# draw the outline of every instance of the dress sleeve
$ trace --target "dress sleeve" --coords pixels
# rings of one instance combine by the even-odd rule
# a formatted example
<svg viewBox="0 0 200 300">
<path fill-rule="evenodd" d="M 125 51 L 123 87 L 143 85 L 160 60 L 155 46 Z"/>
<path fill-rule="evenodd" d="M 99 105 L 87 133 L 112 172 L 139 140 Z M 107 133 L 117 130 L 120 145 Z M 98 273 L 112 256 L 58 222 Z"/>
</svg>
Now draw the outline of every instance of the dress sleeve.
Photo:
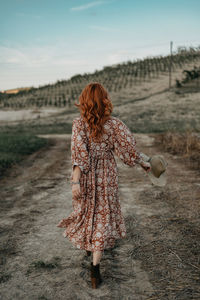
<svg viewBox="0 0 200 300">
<path fill-rule="evenodd" d="M 124 122 L 116 118 L 114 122 L 114 153 L 127 165 L 131 166 L 135 166 L 135 164 L 141 164 L 143 161 L 141 154 L 136 148 L 136 141 L 133 135 L 130 131 L 128 127 L 124 124 Z"/>
<path fill-rule="evenodd" d="M 82 172 L 86 174 L 89 171 L 90 167 L 90 156 L 87 149 L 87 138 L 86 134 L 81 125 L 79 120 L 75 119 L 73 121 L 72 127 L 71 146 L 71 156 L 72 168 L 72 172 L 75 165 L 79 166 Z"/>
</svg>

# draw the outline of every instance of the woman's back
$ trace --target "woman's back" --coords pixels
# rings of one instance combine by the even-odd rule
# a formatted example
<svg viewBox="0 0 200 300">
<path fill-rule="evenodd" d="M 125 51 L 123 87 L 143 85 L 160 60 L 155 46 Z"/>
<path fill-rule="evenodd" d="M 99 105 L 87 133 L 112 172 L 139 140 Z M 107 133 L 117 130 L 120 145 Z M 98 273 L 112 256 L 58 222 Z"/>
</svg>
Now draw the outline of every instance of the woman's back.
<svg viewBox="0 0 200 300">
<path fill-rule="evenodd" d="M 75 118 L 72 124 L 78 128 L 78 132 L 77 140 L 83 139 L 82 140 L 85 144 L 87 149 L 92 159 L 103 157 L 108 159 L 109 153 L 114 152 L 124 163 L 129 165 L 134 166 L 136 162 L 138 162 L 141 158 L 139 154 L 135 148 L 136 142 L 133 135 L 123 121 L 122 121 L 116 117 L 112 116 L 107 120 L 105 122 L 103 125 L 105 132 L 100 137 L 99 141 L 90 140 L 90 132 L 88 123 L 84 120 L 82 116 Z"/>
</svg>

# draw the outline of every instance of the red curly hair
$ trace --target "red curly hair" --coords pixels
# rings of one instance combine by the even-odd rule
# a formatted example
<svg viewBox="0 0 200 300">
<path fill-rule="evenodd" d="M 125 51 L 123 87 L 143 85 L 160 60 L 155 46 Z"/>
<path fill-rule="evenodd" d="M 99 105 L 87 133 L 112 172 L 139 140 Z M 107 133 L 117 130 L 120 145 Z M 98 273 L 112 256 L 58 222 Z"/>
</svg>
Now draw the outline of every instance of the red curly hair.
<svg viewBox="0 0 200 300">
<path fill-rule="evenodd" d="M 113 109 L 113 106 L 111 100 L 110 100 L 107 92 L 103 86 L 100 83 L 96 82 L 92 82 L 85 87 L 81 93 L 79 97 L 79 104 L 75 103 L 74 105 L 79 108 L 81 114 L 88 124 L 90 129 L 90 138 L 92 137 L 97 140 L 99 140 L 101 135 L 105 133 L 103 125 L 107 119 L 109 119 Z"/>
</svg>

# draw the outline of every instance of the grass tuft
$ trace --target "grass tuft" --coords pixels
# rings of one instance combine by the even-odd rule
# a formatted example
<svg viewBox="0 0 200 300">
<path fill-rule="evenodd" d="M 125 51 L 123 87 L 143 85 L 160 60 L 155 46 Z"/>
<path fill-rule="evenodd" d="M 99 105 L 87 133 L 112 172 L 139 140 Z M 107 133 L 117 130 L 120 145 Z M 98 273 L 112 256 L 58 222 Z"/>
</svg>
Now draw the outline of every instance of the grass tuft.
<svg viewBox="0 0 200 300">
<path fill-rule="evenodd" d="M 0 176 L 2 176 L 4 172 L 14 164 L 19 163 L 25 156 L 30 154 L 38 150 L 42 147 L 46 146 L 48 142 L 46 139 L 40 138 L 31 134 L 27 134 L 19 133 L 18 134 L 8 133 L 2 132 L 4 133 L 0 133 Z"/>
<path fill-rule="evenodd" d="M 35 261 L 30 264 L 27 270 L 26 274 L 28 275 L 34 270 L 49 270 L 54 269 L 60 266 L 60 263 L 59 262 L 61 258 L 59 257 L 54 257 L 53 256 L 52 261 L 48 262 L 46 262 L 42 260 Z"/>
<path fill-rule="evenodd" d="M 52 262 L 48 263 L 50 262 L 45 262 L 41 260 L 33 262 L 32 261 L 31 266 L 32 266 L 37 269 L 43 268 L 46 269 L 52 269 L 57 267 L 58 265 L 58 263 L 56 262 Z"/>
<path fill-rule="evenodd" d="M 11 278 L 11 274 L 0 274 L 0 284 L 6 282 Z"/>
<path fill-rule="evenodd" d="M 176 155 L 180 155 L 187 159 L 193 166 L 195 168 L 199 169 L 200 165 L 200 134 L 191 131 L 187 131 L 184 133 L 179 133 L 171 132 L 163 133 L 159 135 L 159 140 L 161 143 L 163 148 L 169 152 Z"/>
</svg>

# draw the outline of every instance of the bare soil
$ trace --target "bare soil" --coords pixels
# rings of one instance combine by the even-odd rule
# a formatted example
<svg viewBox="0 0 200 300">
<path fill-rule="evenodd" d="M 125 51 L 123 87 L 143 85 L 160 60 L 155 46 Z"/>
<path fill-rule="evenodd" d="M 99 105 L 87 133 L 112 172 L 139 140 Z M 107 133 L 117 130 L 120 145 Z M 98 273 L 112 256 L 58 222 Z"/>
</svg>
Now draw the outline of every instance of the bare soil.
<svg viewBox="0 0 200 300">
<path fill-rule="evenodd" d="M 43 118 L 54 115 L 59 112 L 59 113 L 64 110 L 63 109 L 53 108 L 45 108 L 38 109 L 40 108 L 36 108 L 32 109 L 20 109 L 16 110 L 10 109 L 1 109 L 0 112 L 0 124 L 12 124 L 12 122 L 20 122 L 28 120 L 39 119 L 42 117 Z"/>
<path fill-rule="evenodd" d="M 105 250 L 101 261 L 102 285 L 96 290 L 92 289 L 90 283 L 90 265 L 91 257 L 87 258 L 85 251 L 77 249 L 68 239 L 61 236 L 64 230 L 55 226 L 61 219 L 69 215 L 72 210 L 72 201 L 71 188 L 69 181 L 71 171 L 70 148 L 70 135 L 51 136 L 52 144 L 49 149 L 43 149 L 31 155 L 18 166 L 12 168 L 0 182 L 0 192 L 1 210 L 0 214 L 1 250 L 1 284 L 0 299 L 30 299 L 118 299 L 153 300 L 178 299 L 182 300 L 195 299 L 200 299 L 200 181 L 199 172 L 191 169 L 184 162 L 182 158 L 163 152 L 157 142 L 156 134 L 135 134 L 138 149 L 148 155 L 163 154 L 168 162 L 168 184 L 164 187 L 156 187 L 151 184 L 148 177 L 140 166 L 130 167 L 125 165 L 116 157 L 119 174 L 119 188 L 121 205 L 127 228 L 127 239 L 117 240 L 114 248 Z"/>
</svg>

